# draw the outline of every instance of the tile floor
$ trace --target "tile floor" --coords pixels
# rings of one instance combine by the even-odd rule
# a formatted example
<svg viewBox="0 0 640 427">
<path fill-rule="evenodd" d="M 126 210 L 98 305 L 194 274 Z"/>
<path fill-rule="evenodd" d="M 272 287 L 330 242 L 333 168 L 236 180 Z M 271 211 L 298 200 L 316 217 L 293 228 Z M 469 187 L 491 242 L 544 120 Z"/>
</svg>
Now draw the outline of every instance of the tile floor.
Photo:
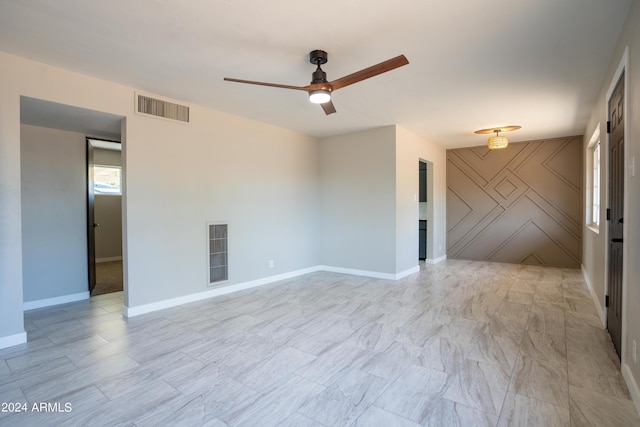
<svg viewBox="0 0 640 427">
<path fill-rule="evenodd" d="M 230 426 L 640 426 L 640 420 L 624 382 L 610 339 L 601 326 L 580 271 L 464 261 L 447 261 L 437 265 L 422 265 L 422 271 L 397 282 L 320 272 L 250 290 L 125 320 L 121 318 L 122 293 L 104 295 L 85 301 L 25 313 L 29 343 L 0 351 L 0 402 L 49 403 L 61 412 L 0 413 L 0 425 Z"/>
</svg>

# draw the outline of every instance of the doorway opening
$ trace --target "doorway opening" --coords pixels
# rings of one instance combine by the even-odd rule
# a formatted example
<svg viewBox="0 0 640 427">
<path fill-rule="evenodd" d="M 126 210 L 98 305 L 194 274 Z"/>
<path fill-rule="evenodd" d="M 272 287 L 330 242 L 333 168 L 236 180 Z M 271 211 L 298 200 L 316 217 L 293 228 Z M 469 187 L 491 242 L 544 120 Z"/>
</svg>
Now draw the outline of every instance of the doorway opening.
<svg viewBox="0 0 640 427">
<path fill-rule="evenodd" d="M 20 96 L 20 138 L 21 196 L 23 275 L 22 286 L 24 311 L 88 299 L 90 295 L 88 285 L 86 206 L 87 200 L 86 137 L 90 136 L 112 140 L 124 140 L 126 133 L 126 118 L 122 116 L 24 96 Z M 119 300 L 127 300 L 127 286 Z M 123 302 L 113 300 L 114 309 Z M 126 279 L 126 252 L 124 258 L 125 264 L 124 273 Z"/>
<path fill-rule="evenodd" d="M 433 218 L 433 204 L 431 199 L 433 176 L 433 165 L 429 162 L 420 159 L 418 163 L 419 182 L 418 186 L 419 190 L 418 235 L 418 255 L 419 261 L 432 262 L 431 255 L 433 252 L 432 236 Z"/>
<path fill-rule="evenodd" d="M 89 289 L 91 297 L 100 295 L 123 291 L 122 227 L 122 167 L 121 142 L 94 138 L 87 138 L 87 230 L 89 277 Z"/>
</svg>

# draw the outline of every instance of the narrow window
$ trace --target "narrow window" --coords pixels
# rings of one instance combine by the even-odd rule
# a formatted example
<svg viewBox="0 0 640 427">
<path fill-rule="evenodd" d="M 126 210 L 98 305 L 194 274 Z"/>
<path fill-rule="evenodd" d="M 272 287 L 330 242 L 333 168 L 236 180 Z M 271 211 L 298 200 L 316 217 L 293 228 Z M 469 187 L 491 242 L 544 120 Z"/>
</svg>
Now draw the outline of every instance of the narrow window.
<svg viewBox="0 0 640 427">
<path fill-rule="evenodd" d="M 599 228 L 600 220 L 600 144 L 598 140 L 594 146 L 592 150 L 593 165 L 592 184 L 592 224 Z"/>
<path fill-rule="evenodd" d="M 600 186 L 601 173 L 600 138 L 600 127 L 598 124 L 589 142 L 585 155 L 586 165 L 585 164 L 586 177 L 585 181 L 586 185 L 585 221 L 588 228 L 595 233 L 599 233 L 600 215 L 600 201 L 601 197 Z"/>
</svg>

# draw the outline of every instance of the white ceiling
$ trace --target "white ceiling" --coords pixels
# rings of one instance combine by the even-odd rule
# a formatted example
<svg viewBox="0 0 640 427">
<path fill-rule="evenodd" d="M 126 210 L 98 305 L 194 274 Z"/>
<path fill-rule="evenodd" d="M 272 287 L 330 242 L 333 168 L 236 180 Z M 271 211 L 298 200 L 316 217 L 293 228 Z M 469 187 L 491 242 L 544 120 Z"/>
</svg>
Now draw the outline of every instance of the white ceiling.
<svg viewBox="0 0 640 427">
<path fill-rule="evenodd" d="M 482 145 L 487 137 L 473 134 L 476 129 L 505 125 L 522 125 L 522 129 L 509 135 L 511 142 L 583 133 L 632 0 L 459 0 L 450 2 L 426 0 L 327 0 L 319 1 L 285 0 L 260 1 L 254 0 L 120 0 L 98 1 L 62 0 L 0 0 L 0 50 L 175 99 L 241 115 L 320 137 L 396 123 L 447 148 Z M 309 103 L 305 92 L 225 82 L 223 76 L 294 85 L 308 85 L 314 67 L 308 61 L 308 51 L 321 48 L 329 53 L 329 61 L 324 67 L 330 81 L 403 53 L 411 64 L 335 92 L 333 98 L 338 113 L 326 117 L 320 107 Z"/>
</svg>

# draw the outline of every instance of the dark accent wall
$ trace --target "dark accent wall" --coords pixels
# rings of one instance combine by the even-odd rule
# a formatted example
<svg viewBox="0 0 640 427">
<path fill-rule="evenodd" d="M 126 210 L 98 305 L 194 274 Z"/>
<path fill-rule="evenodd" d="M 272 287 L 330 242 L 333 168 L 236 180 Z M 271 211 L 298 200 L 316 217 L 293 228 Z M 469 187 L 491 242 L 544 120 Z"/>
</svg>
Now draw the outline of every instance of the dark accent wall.
<svg viewBox="0 0 640 427">
<path fill-rule="evenodd" d="M 491 151 L 486 146 L 447 150 L 447 257 L 453 259 L 479 260 L 523 264 L 579 268 L 581 264 L 582 220 L 582 136 L 576 136 L 508 144 L 507 149 Z"/>
</svg>

